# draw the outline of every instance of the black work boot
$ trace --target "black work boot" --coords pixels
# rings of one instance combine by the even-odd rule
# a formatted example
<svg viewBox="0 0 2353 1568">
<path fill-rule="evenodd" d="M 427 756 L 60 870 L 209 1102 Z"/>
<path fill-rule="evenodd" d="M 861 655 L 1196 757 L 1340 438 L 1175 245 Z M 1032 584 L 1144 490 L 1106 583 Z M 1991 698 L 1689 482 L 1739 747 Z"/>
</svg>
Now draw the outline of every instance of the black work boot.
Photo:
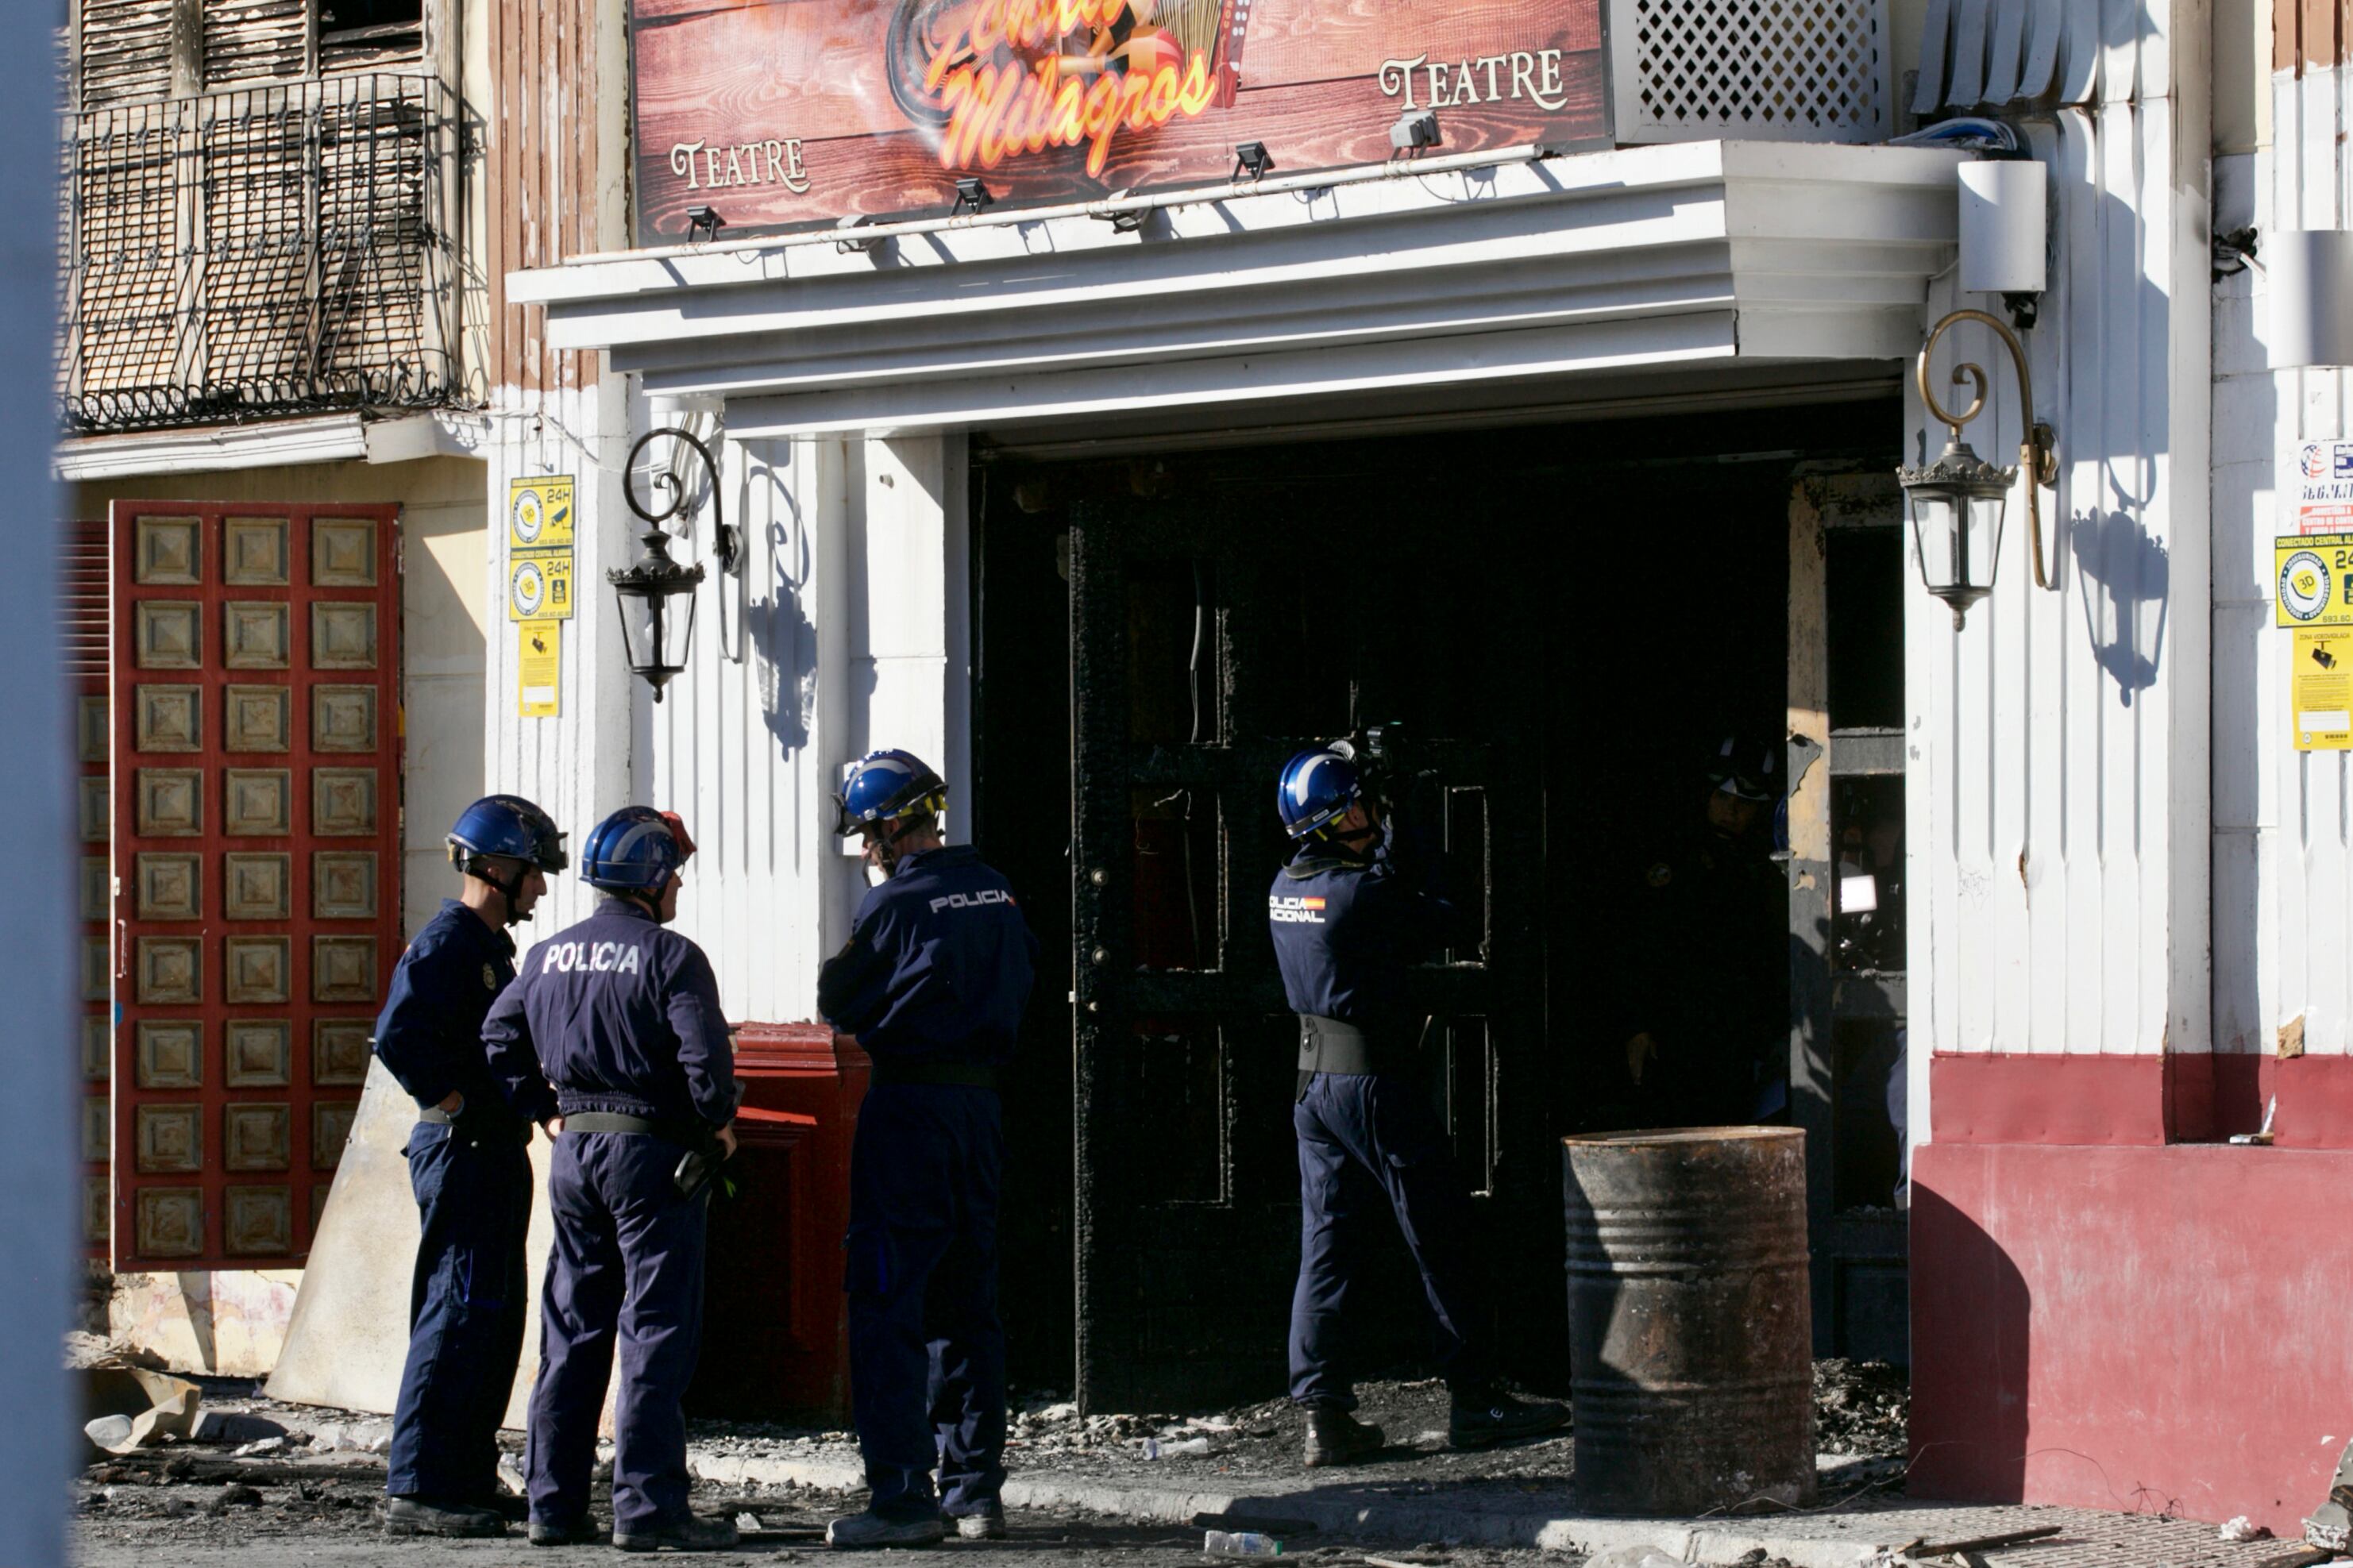
<svg viewBox="0 0 2353 1568">
<path fill-rule="evenodd" d="M 1450 1446 L 1456 1450 L 1478 1449 L 1554 1432 L 1568 1426 L 1572 1415 L 1567 1406 L 1551 1402 L 1523 1402 L 1495 1388 L 1457 1392 L 1451 1405 L 1449 1427 Z"/>
<path fill-rule="evenodd" d="M 1384 1434 L 1379 1426 L 1356 1421 L 1349 1412 L 1331 1407 L 1314 1407 L 1307 1411 L 1304 1463 L 1310 1468 L 1344 1465 L 1373 1454 L 1384 1447 Z"/>
<path fill-rule="evenodd" d="M 938 1511 L 882 1514 L 871 1507 L 862 1513 L 833 1519 L 827 1527 L 826 1544 L 833 1550 L 869 1550 L 902 1547 L 925 1547 L 940 1543 L 948 1532 L 947 1521 Z"/>
<path fill-rule="evenodd" d="M 456 1502 L 439 1502 L 422 1499 L 395 1497 L 387 1500 L 385 1523 L 385 1533 L 396 1536 L 493 1537 L 505 1534 L 505 1521 L 499 1511 Z"/>
<path fill-rule="evenodd" d="M 738 1545 L 738 1529 L 732 1521 L 690 1516 L 680 1521 L 641 1523 L 624 1528 L 617 1522 L 612 1540 L 612 1545 L 623 1552 L 651 1552 L 665 1549 L 684 1552 L 728 1550 Z"/>
<path fill-rule="evenodd" d="M 527 1529 L 529 1542 L 533 1546 L 548 1547 L 596 1544 L 604 1540 L 604 1533 L 590 1518 L 586 1516 L 566 1524 L 533 1520 L 529 1521 Z"/>
</svg>

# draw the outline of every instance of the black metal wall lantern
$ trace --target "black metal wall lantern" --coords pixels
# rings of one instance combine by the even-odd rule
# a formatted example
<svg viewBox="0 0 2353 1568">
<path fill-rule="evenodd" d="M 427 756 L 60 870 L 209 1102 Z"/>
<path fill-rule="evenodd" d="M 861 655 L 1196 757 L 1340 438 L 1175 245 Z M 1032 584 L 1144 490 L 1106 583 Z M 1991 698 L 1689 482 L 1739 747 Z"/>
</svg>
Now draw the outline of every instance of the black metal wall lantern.
<svg viewBox="0 0 2353 1568">
<path fill-rule="evenodd" d="M 641 539 L 646 554 L 628 568 L 607 570 L 607 582 L 615 589 L 628 668 L 651 686 L 655 701 L 662 701 L 666 682 L 686 667 L 693 631 L 697 589 L 705 578 L 702 564 L 682 565 L 670 555 L 670 536 L 661 525 L 687 507 L 690 489 L 672 473 L 656 474 L 653 488 L 672 490 L 669 502 L 659 511 L 649 510 L 633 484 L 638 455 L 656 439 L 669 437 L 682 443 L 701 459 L 711 497 L 713 536 L 712 552 L 723 574 L 734 576 L 743 569 L 737 531 L 724 523 L 719 467 L 706 445 L 686 430 L 666 427 L 649 431 L 631 447 L 623 475 L 624 498 L 633 512 L 649 525 Z"/>
<path fill-rule="evenodd" d="M 1937 459 L 1920 468 L 1900 468 L 1897 476 L 1907 496 L 1924 587 L 1951 608 L 1956 630 L 1963 626 L 1966 610 L 1990 593 L 1998 569 L 2008 494 L 2022 468 L 2027 476 L 2026 506 L 2037 586 L 2052 586 L 2044 566 L 2039 501 L 2040 488 L 2056 483 L 2055 432 L 2034 416 L 2030 375 L 2023 350 L 2010 327 L 1984 311 L 1963 308 L 1948 313 L 1931 329 L 1915 363 L 1915 384 L 1929 416 L 1947 426 L 1951 437 Z M 1942 333 L 1965 320 L 1990 327 L 2008 349 L 2018 377 L 2025 430 L 2017 468 L 1998 468 L 1978 457 L 1960 432 L 1983 409 L 1988 378 L 1980 366 L 1968 362 L 1954 367 L 1952 385 L 1973 385 L 1972 400 L 1956 415 L 1939 404 L 1929 384 L 1930 357 Z"/>
</svg>

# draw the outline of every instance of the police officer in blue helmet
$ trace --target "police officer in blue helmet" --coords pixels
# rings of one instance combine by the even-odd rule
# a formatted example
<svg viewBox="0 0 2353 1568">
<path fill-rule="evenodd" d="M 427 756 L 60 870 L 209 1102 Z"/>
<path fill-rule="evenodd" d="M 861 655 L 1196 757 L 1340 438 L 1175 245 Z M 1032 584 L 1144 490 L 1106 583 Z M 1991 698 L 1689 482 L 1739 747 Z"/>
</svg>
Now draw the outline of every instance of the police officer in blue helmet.
<svg viewBox="0 0 2353 1568">
<path fill-rule="evenodd" d="M 846 1262 L 853 1413 L 871 1490 L 868 1510 L 830 1521 L 826 1540 L 836 1550 L 927 1545 L 944 1539 L 944 1511 L 965 1541 L 1004 1536 L 1005 1344 L 996 1304 L 997 1212 L 1004 1149 L 998 1076 L 1011 1056 L 1034 974 L 1037 944 L 1007 882 L 968 846 L 944 846 L 940 829 L 947 786 L 930 767 L 906 751 L 879 751 L 860 760 L 837 800 L 836 832 L 860 836 L 871 881 L 847 943 L 820 971 L 818 1011 L 867 1051 L 873 1069 L 854 1136 Z"/>
<path fill-rule="evenodd" d="M 496 1438 L 521 1355 L 526 1299 L 524 1248 L 533 1187 L 527 1152 L 531 1124 L 510 1110 L 492 1081 L 480 1037 L 484 1016 L 514 976 L 512 925 L 528 920 L 549 876 L 565 868 L 565 836 L 547 814 L 527 800 L 501 794 L 475 801 L 457 820 L 445 840 L 461 888 L 413 938 L 396 967 L 373 1041 L 378 1058 L 419 1107 L 419 1120 L 404 1147 L 422 1224 L 409 1306 L 410 1336 L 387 1459 L 386 1531 L 395 1535 L 486 1536 L 505 1533 L 498 1490 Z"/>
<path fill-rule="evenodd" d="M 1281 772 L 1276 805 L 1295 850 L 1269 891 L 1270 929 L 1289 1005 L 1300 1016 L 1301 1045 L 1293 1119 L 1301 1173 L 1302 1253 L 1290 1329 L 1291 1399 L 1306 1412 L 1305 1462 L 1311 1468 L 1349 1463 L 1383 1447 L 1381 1429 L 1353 1417 L 1356 1403 L 1346 1359 L 1345 1301 L 1361 1265 L 1368 1217 L 1389 1208 L 1422 1275 L 1451 1395 L 1450 1440 L 1456 1448 L 1480 1448 L 1557 1429 L 1568 1421 L 1563 1405 L 1517 1401 L 1497 1384 L 1483 1331 L 1484 1306 L 1472 1253 L 1467 1187 L 1452 1168 L 1445 1130 L 1410 1075 L 1426 1020 L 1408 1005 L 1407 969 L 1458 935 L 1462 921 L 1432 885 L 1366 781 L 1355 749 L 1345 742 L 1296 753 Z"/>
<path fill-rule="evenodd" d="M 625 1551 L 728 1549 L 737 1541 L 733 1523 L 691 1514 L 682 1401 L 701 1348 L 709 1173 L 733 1152 L 737 1092 L 730 1039 L 711 964 L 697 944 L 672 931 L 685 854 L 670 823 L 649 807 L 629 806 L 610 815 L 590 833 L 582 849 L 582 879 L 606 895 L 588 917 L 534 947 L 482 1027 L 491 1069 L 516 1113 L 559 1130 L 547 1188 L 554 1234 L 541 1303 L 541 1359 L 531 1398 L 526 1459 L 533 1544 L 583 1544 L 599 1539 L 589 1512 L 590 1483 L 609 1369 L 617 1358 L 612 1543 Z"/>
</svg>

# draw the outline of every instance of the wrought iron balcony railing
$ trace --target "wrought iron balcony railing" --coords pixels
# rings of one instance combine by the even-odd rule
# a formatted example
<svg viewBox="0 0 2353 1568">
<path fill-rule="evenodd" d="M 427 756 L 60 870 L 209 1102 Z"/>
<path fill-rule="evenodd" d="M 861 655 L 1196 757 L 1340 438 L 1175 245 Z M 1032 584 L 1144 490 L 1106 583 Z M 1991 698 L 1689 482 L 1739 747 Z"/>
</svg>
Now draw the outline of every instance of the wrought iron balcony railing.
<svg viewBox="0 0 2353 1568">
<path fill-rule="evenodd" d="M 429 77 L 360 75 L 101 109 L 69 116 L 63 143 L 64 256 L 58 389 L 67 429 L 93 433 L 356 408 L 419 408 L 459 402 L 459 123 L 454 96 Z"/>
</svg>

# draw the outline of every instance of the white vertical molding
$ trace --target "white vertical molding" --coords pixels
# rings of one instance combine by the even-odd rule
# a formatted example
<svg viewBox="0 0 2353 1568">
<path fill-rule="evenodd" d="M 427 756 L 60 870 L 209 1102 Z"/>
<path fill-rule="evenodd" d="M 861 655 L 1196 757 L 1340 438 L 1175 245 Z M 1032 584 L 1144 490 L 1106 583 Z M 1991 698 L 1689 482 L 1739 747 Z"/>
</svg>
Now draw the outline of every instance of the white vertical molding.
<svg viewBox="0 0 2353 1568">
<path fill-rule="evenodd" d="M 2193 0 L 2177 12 L 2182 25 L 2144 52 L 2143 74 L 2168 84 L 2163 144 L 2169 147 L 2165 228 L 2169 390 L 2161 473 L 2168 497 L 2167 611 L 2162 658 L 2173 674 L 2167 694 L 2169 756 L 2162 797 L 2168 830 L 2164 1040 L 2173 1051 L 2210 1054 L 2217 1046 L 2213 1005 L 2212 722 L 2213 630 L 2212 509 L 2214 354 L 2211 227 L 2214 206 L 2212 30 L 2209 0 Z"/>
<path fill-rule="evenodd" d="M 2103 529 L 2116 527 L 2119 519 L 2146 525 L 2155 496 L 2142 442 L 2145 378 L 2162 370 L 2148 363 L 2141 325 L 2145 318 L 2141 164 L 2135 106 L 2109 96 L 2097 110 L 2102 176 L 2096 195 L 2102 279 L 2102 386 L 2077 435 L 2100 459 L 2099 490 L 2089 505 Z M 2094 1031 L 2068 1041 L 2069 1049 L 2124 1051 L 2139 1007 L 2143 933 L 2137 905 L 2144 844 L 2137 773 L 2145 761 L 2139 739 L 2152 692 L 2138 692 L 2128 707 L 2117 684 L 2093 668 L 2094 757 L 2090 784 L 2098 805 L 2094 873 L 2099 884 L 2099 1001 Z M 2087 582 L 2080 601 L 2086 616 L 2086 638 L 2105 622 L 2108 595 L 2100 584 Z M 2107 68 L 2132 58 L 2111 37 Z"/>
<path fill-rule="evenodd" d="M 2267 363 L 2268 291 L 2262 268 L 2251 267 L 2216 284 L 2213 328 L 2211 544 L 2213 601 L 2211 709 L 2213 719 L 2212 878 L 2213 1040 L 2217 1052 L 2253 1053 L 2269 1049 L 2277 994 L 2275 902 L 2265 895 L 2277 877 L 2266 865 L 2276 841 L 2275 786 L 2278 768 L 2263 658 L 2272 637 L 2271 537 L 2277 530 L 2277 472 L 2282 429 L 2281 381 Z M 2217 226 L 2252 219 L 2260 234 L 2273 231 L 2282 160 L 2276 140 L 2216 163 Z M 2275 99 L 2295 81 L 2285 74 L 2271 86 Z"/>
<path fill-rule="evenodd" d="M 2029 649 L 2019 706 L 2023 713 L 2027 816 L 2018 878 L 2025 906 L 2020 931 L 2029 956 L 2023 988 L 2024 1023 L 2017 1034 L 2032 1049 L 2052 1049 L 2065 1038 L 2068 996 L 2069 902 L 2066 867 L 2068 784 L 2064 686 L 2073 624 L 2068 611 L 2074 586 L 2068 573 L 2064 542 L 2068 521 L 2069 473 L 2063 466 L 2058 485 L 2044 496 L 2044 560 L 2053 563 L 2062 593 L 2027 595 Z M 2037 330 L 2027 338 L 2039 416 L 2061 426 L 2069 392 L 2067 246 L 2063 208 L 2059 226 L 2062 258 L 2052 269 L 2043 307 L 2053 313 L 2052 330 Z M 2079 183 L 2085 147 L 2081 115 L 2063 110 L 2055 125 L 2031 130 L 2031 151 L 2051 168 L 2053 185 L 2062 190 Z"/>
<path fill-rule="evenodd" d="M 2061 580 L 2067 592 L 2065 648 L 2059 669 L 2065 805 L 2058 869 L 2066 891 L 2065 1013 L 2050 1048 L 2101 1037 L 2105 965 L 2100 749 L 2105 679 L 2089 655 L 2087 620 L 2094 587 L 2081 572 L 2073 548 L 2075 529 L 2096 524 L 2109 497 L 2100 416 L 2110 372 L 2105 333 L 2110 317 L 2101 193 L 2108 146 L 2095 109 L 2062 111 L 2063 142 L 2070 155 L 2057 173 L 2067 291 L 2060 302 L 2068 358 L 2064 391 L 2053 420 L 2061 441 L 2063 490 L 2059 508 L 2069 545 Z"/>
</svg>

